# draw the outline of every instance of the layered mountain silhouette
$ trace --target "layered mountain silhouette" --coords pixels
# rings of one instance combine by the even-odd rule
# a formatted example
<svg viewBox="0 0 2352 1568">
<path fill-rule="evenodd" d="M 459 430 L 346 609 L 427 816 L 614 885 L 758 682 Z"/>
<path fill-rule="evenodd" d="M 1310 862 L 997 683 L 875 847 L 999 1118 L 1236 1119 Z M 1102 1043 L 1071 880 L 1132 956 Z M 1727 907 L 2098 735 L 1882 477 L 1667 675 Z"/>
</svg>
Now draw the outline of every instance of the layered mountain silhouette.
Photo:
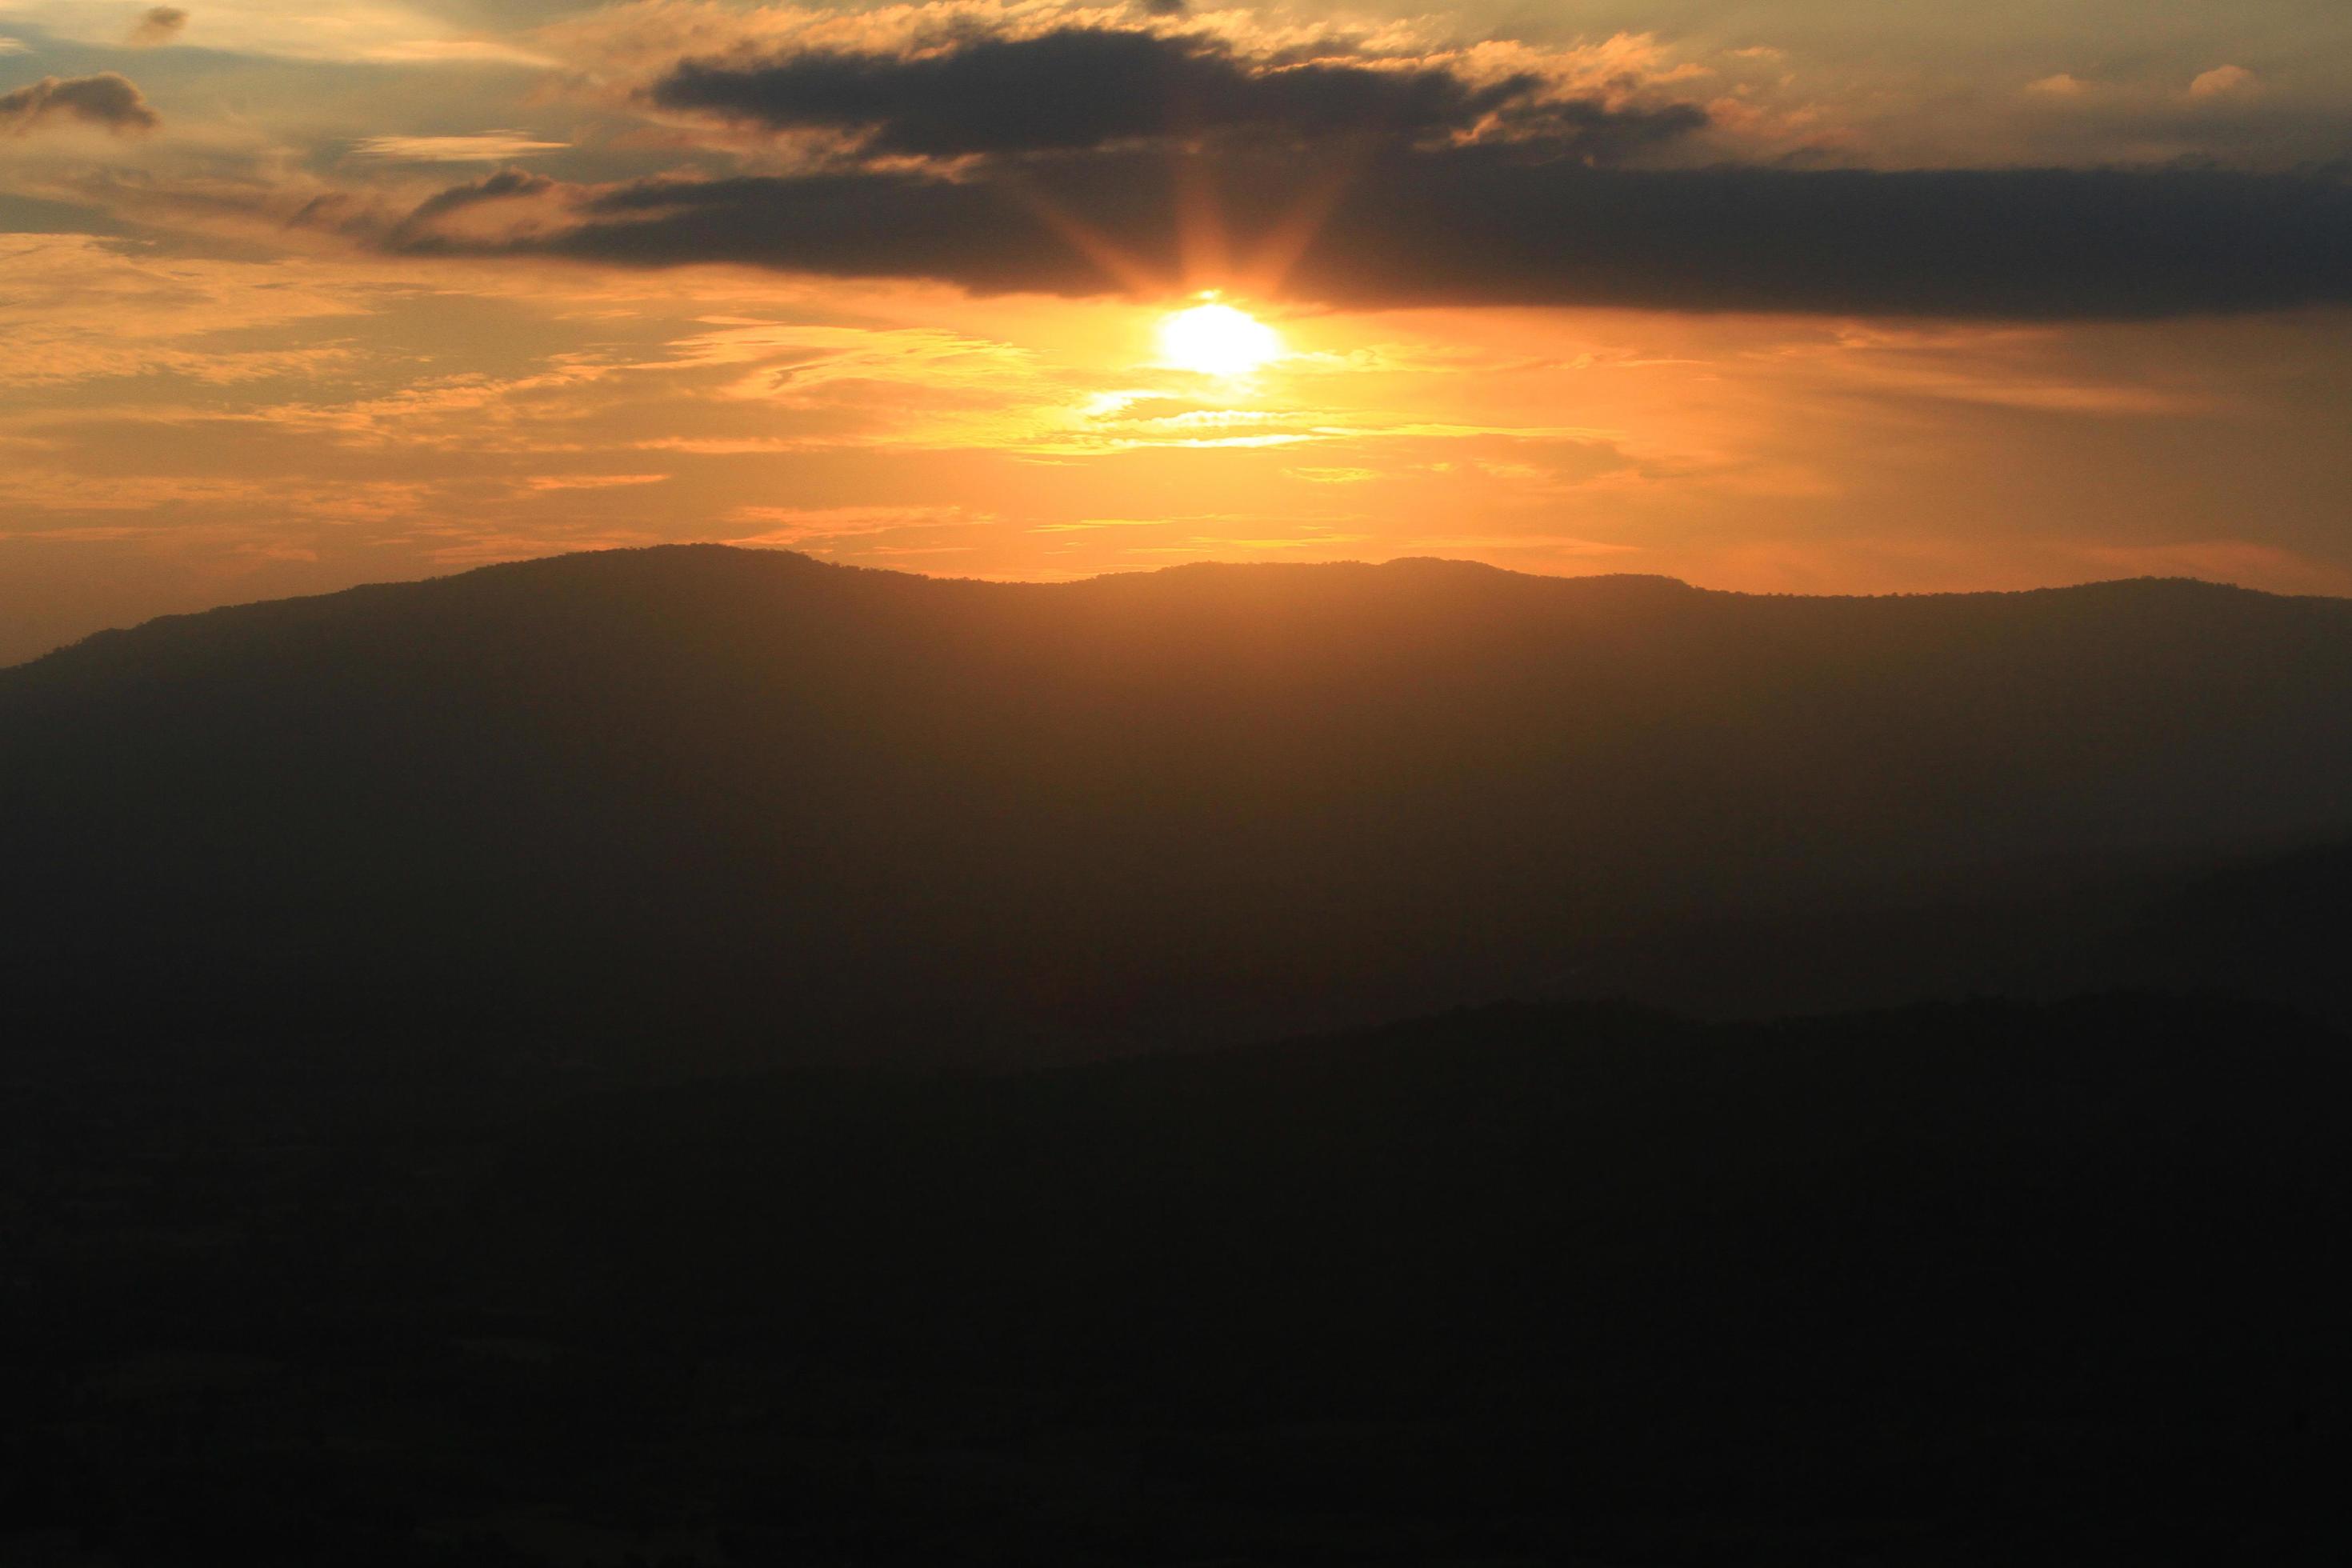
<svg viewBox="0 0 2352 1568">
<path fill-rule="evenodd" d="M 970 1563 L 2335 1563 L 2352 1373 L 2331 1247 L 2352 1208 L 2341 1131 L 2352 1002 L 2352 605 L 2173 582 L 1890 600 L 1737 596 L 1652 578 L 1538 579 L 1460 563 L 1193 568 L 1046 587 L 930 580 L 758 552 L 691 548 L 584 555 L 151 623 L 0 674 L 0 1561 L 410 1568 Z"/>
<path fill-rule="evenodd" d="M 1759 970 L 1802 969 L 1808 1006 L 1849 1001 L 1840 973 L 1894 964 L 1900 910 L 1928 910 L 1930 956 L 1900 960 L 1946 989 L 2124 973 L 2207 919 L 2187 877 L 2352 831 L 2352 604 L 2160 580 L 2017 594 L 1843 599 L 1727 595 L 1649 577 L 1539 578 L 1458 563 L 1196 567 L 1055 585 L 982 584 L 838 567 L 788 553 L 696 546 L 580 555 L 149 623 L 0 673 L 0 906 L 20 1016 L 48 1030 L 517 1036 L 786 1060 L 921 1055 L 1005 1059 L 1361 1023 L 1495 997 L 1626 988 L 1666 1004 L 1738 994 Z M 2335 910 L 2340 877 L 2320 870 L 2302 896 Z M 1959 908 L 1990 935 L 1955 958 Z"/>
</svg>

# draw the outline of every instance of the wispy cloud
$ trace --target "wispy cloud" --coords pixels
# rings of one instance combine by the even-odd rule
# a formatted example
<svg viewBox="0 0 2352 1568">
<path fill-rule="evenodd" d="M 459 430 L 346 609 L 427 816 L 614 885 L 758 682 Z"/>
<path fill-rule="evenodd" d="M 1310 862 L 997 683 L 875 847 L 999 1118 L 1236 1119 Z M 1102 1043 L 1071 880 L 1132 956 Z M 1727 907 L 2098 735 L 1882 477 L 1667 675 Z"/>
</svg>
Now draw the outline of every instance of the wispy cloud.
<svg viewBox="0 0 2352 1568">
<path fill-rule="evenodd" d="M 673 477 L 666 473 L 583 473 L 576 474 L 529 476 L 522 482 L 524 489 L 539 493 L 556 491 L 601 489 L 641 486 L 666 482 Z"/>
<path fill-rule="evenodd" d="M 454 135 L 379 135 L 364 137 L 352 145 L 353 156 L 385 162 L 422 163 L 437 163 L 503 162 L 569 148 L 570 142 L 534 139 L 519 131 L 502 130 Z"/>
<path fill-rule="evenodd" d="M 144 12 L 129 30 L 124 38 L 125 45 L 135 47 L 152 47 L 163 46 L 175 40 L 188 26 L 189 14 L 185 9 L 159 5 Z"/>
<path fill-rule="evenodd" d="M 748 505 L 736 508 L 727 517 L 730 524 L 757 530 L 723 542 L 746 545 L 788 546 L 824 552 L 844 542 L 857 541 L 868 552 L 897 553 L 971 548 L 967 545 L 882 544 L 877 541 L 908 531 L 964 528 L 995 521 L 989 514 L 973 512 L 959 505 L 892 505 L 881 504 L 814 508 Z"/>
</svg>

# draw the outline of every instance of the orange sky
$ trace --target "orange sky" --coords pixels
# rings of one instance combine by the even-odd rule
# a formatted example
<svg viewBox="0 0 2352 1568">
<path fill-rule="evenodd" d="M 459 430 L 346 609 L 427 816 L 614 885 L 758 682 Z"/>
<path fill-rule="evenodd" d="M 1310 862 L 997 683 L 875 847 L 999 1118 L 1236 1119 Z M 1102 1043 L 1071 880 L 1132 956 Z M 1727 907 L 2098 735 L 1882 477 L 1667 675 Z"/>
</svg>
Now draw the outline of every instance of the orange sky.
<svg viewBox="0 0 2352 1568">
<path fill-rule="evenodd" d="M 1112 279 L 1086 298 L 730 264 L 641 269 L 526 254 L 402 253 L 397 226 L 291 221 L 294 211 L 394 212 L 499 167 L 554 166 L 561 190 L 606 190 L 619 178 L 771 173 L 804 151 L 648 110 L 593 73 L 651 29 L 879 26 L 905 14 L 666 5 L 579 10 L 348 8 L 349 36 L 304 50 L 279 6 L 195 7 L 181 36 L 133 43 L 139 16 L 0 1 L 0 93 L 111 71 L 133 79 L 154 125 L 89 121 L 27 95 L 0 145 L 0 662 L 147 615 L 593 546 L 714 539 L 800 548 L 833 560 L 974 576 L 1056 578 L 1208 559 L 1465 556 L 1536 573 L 1659 572 L 1727 588 L 1847 592 L 2018 586 L 2154 573 L 2214 576 L 2290 592 L 2352 593 L 2352 313 L 2328 304 L 2133 321 L 1891 318 L 1816 308 L 1764 314 L 1569 303 L 1328 304 L 1209 259 L 1186 279 Z M 1822 6 L 1787 5 L 1790 45 L 1685 24 L 1491 43 L 1618 86 L 1611 104 L 1706 104 L 1699 166 L 1733 155 L 1871 163 L 1875 146 L 2051 162 L 2050 100 L 2097 99 L 2115 147 L 2143 137 L 2158 99 L 2183 117 L 2242 98 L 2209 132 L 2233 157 L 2260 89 L 2282 154 L 2325 132 L 2343 71 L 2294 78 L 2247 36 L 2168 41 L 2134 77 L 2092 51 L 1987 49 L 1973 130 L 1917 79 L 1934 39 L 1872 63 L 1821 46 Z M 1248 375 L 1218 378 L 1160 363 L 1155 328 L 1187 287 L 1213 280 L 1279 330 L 1286 353 Z M 1194 13 L 1233 37 L 1281 37 L 1268 11 Z M 551 217 L 501 215 L 500 245 Z M 2084 88 L 2049 84 L 2079 54 Z M 2277 37 L 2314 15 L 2282 3 Z"/>
</svg>

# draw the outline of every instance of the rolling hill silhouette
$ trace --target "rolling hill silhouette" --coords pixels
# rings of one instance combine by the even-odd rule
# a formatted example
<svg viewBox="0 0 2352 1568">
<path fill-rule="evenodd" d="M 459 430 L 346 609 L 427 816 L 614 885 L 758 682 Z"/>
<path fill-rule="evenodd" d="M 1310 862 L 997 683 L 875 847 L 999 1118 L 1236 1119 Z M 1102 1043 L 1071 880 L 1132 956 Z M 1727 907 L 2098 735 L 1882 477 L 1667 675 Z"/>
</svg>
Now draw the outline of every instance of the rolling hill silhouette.
<svg viewBox="0 0 2352 1568">
<path fill-rule="evenodd" d="M 558 1563 L 1421 1562 L 2335 1562 L 2352 1368 L 2330 1246 L 2352 1206 L 2340 1123 L 2352 1005 L 2352 604 L 2156 581 L 2026 594 L 1864 600 L 1742 597 L 1652 578 L 1536 579 L 1460 563 L 1197 568 L 1045 587 L 942 581 L 697 547 L 579 556 L 152 623 L 0 673 L 0 1559 L 512 1568 Z"/>
<path fill-rule="evenodd" d="M 1577 986 L 1580 966 L 1630 931 L 1784 911 L 2072 888 L 2094 867 L 2172 869 L 2352 830 L 2352 604 L 2155 580 L 2019 594 L 1851 599 L 1739 596 L 1651 577 L 1538 578 L 1441 560 L 1334 566 L 1203 566 L 1055 585 L 978 584 L 836 567 L 786 553 L 697 546 L 573 556 L 149 623 L 0 673 L 0 893 L 20 1015 L 48 1029 L 515 1035 L 793 1061 L 865 1054 L 998 1058 L 1249 1037 Z"/>
</svg>

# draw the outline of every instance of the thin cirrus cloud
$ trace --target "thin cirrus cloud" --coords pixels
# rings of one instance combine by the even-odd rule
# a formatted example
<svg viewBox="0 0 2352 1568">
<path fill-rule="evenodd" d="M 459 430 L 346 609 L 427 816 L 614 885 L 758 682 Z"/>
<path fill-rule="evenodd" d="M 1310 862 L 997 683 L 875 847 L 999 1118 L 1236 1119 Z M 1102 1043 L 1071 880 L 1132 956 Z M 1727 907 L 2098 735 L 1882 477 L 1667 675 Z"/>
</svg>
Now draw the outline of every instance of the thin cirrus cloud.
<svg viewBox="0 0 2352 1568">
<path fill-rule="evenodd" d="M 381 162 L 418 163 L 437 163 L 501 162 L 568 148 L 569 142 L 536 140 L 518 131 L 501 130 L 476 133 L 451 135 L 377 135 L 362 138 L 352 146 L 352 156 Z"/>
<path fill-rule="evenodd" d="M 0 135 L 22 135 L 63 124 L 82 124 L 104 129 L 119 134 L 136 134 L 154 130 L 162 121 L 133 81 L 111 71 L 74 78 L 46 77 L 28 85 L 0 95 Z"/>
</svg>

